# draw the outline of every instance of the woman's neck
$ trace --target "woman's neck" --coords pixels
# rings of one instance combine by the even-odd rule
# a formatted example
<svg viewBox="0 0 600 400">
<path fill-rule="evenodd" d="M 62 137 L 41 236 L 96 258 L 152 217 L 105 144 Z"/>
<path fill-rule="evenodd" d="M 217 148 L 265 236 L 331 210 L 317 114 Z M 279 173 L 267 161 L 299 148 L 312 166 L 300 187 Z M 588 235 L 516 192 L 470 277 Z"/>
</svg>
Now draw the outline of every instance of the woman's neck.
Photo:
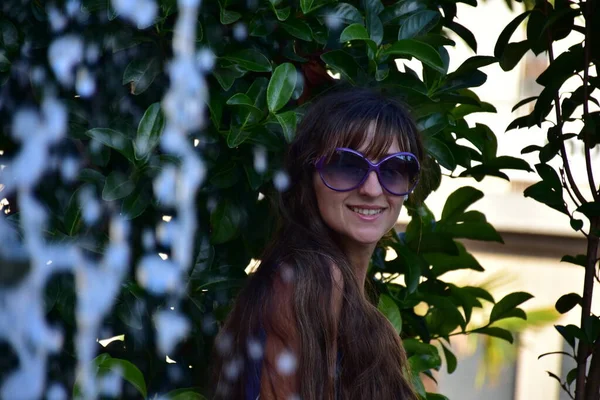
<svg viewBox="0 0 600 400">
<path fill-rule="evenodd" d="M 354 270 L 361 292 L 364 294 L 364 289 L 369 263 L 375 248 L 377 244 L 360 244 L 353 242 L 355 243 L 343 243 L 342 249 Z"/>
</svg>

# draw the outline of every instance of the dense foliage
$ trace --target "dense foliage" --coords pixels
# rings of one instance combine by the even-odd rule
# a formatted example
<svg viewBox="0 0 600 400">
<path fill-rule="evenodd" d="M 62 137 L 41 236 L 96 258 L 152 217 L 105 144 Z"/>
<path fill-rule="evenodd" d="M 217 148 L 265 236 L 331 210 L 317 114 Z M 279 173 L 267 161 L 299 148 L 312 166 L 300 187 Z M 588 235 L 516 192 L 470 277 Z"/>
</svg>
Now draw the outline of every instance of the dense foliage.
<svg viewBox="0 0 600 400">
<path fill-rule="evenodd" d="M 99 374 L 117 368 L 128 382 L 122 397 L 149 396 L 188 386 L 206 395 L 212 340 L 246 274 L 245 267 L 258 257 L 272 230 L 272 203 L 287 184 L 280 160 L 307 103 L 339 82 L 332 75 L 351 85 L 371 86 L 401 98 L 410 108 L 420 128 L 427 152 L 420 185 L 407 204 L 412 219 L 404 233 L 386 236 L 373 258 L 368 277 L 376 290 L 374 300 L 404 339 L 418 392 L 423 399 L 444 399 L 440 394 L 425 393 L 420 377 L 444 366 L 450 373 L 457 367 L 451 344 L 451 336 L 474 333 L 512 340 L 512 333 L 493 324 L 508 317 L 526 318 L 519 305 L 531 297 L 526 293 L 513 293 L 497 301 L 484 288 L 455 285 L 444 281 L 445 272 L 461 269 L 485 270 L 459 240 L 503 241 L 481 212 L 469 209 L 484 193 L 466 185 L 450 195 L 440 216 L 435 216 L 422 201 L 439 186 L 442 172 L 454 178 L 469 177 L 481 180 L 489 176 L 507 179 L 504 169 L 531 169 L 523 160 L 497 154 L 496 136 L 485 124 L 468 124 L 464 117 L 475 112 L 495 112 L 494 106 L 479 99 L 471 89 L 485 83 L 487 77 L 481 68 L 499 61 L 504 68 L 513 67 L 526 50 L 547 51 L 542 31 L 554 26 L 535 20 L 542 7 L 524 14 L 501 35 L 495 56 L 475 55 L 451 72 L 447 48 L 455 44 L 446 33 L 453 31 L 477 53 L 477 41 L 470 31 L 456 21 L 457 2 L 477 6 L 476 0 L 371 0 L 342 2 L 333 0 L 204 1 L 197 24 L 198 69 L 208 71 L 207 125 L 189 136 L 206 167 L 206 178 L 196 197 L 199 227 L 194 253 L 195 263 L 187 278 L 185 301 L 176 306 L 193 324 L 189 335 L 169 355 L 159 352 L 153 321 L 157 311 L 171 308 L 168 286 L 161 294 L 136 279 L 138 262 L 149 250 L 170 255 L 172 246 L 159 238 L 171 229 L 164 216 L 178 216 L 153 196 L 153 184 L 162 171 L 180 162 L 160 146 L 165 123 L 160 103 L 169 82 L 166 72 L 172 55 L 172 35 L 178 15 L 175 0 L 160 0 L 156 22 L 140 30 L 118 16 L 109 0 L 65 1 L 50 7 L 39 1 L 4 1 L 0 17 L 1 149 L 10 161 L 23 146 L 11 133 L 11 116 L 23 106 L 36 106 L 47 95 L 56 93 L 69 108 L 69 138 L 52 149 L 56 161 L 74 159 L 80 167 L 74 180 L 66 174 L 49 173 L 37 185 L 36 194 L 50 212 L 46 241 L 58 242 L 78 241 L 90 258 L 101 257 L 108 242 L 108 216 L 121 214 L 131 220 L 132 264 L 113 311 L 105 317 L 102 334 L 124 334 L 124 339 L 96 349 L 103 355 L 96 359 Z M 49 357 L 48 382 L 59 382 L 70 390 L 74 387 L 76 355 L 74 340 L 77 279 L 72 274 L 56 273 L 45 287 L 47 318 L 65 329 L 63 350 Z M 97 85 L 92 95 L 80 86 L 61 85 L 48 49 L 55 38 L 78 34 L 98 54 L 83 61 Z M 555 60 L 540 82 L 548 87 L 537 100 L 533 115 L 515 124 L 538 124 L 547 116 L 561 82 L 575 72 L 590 70 L 580 56 L 593 60 L 596 54 L 580 45 Z M 538 171 L 544 181 L 526 194 L 541 200 L 562 196 L 561 180 L 545 163 L 555 156 L 564 140 L 560 124 L 552 130 Z M 21 264 L 3 259 L 2 287 L 17 286 L 28 272 Z M 92 189 L 92 198 L 102 198 L 102 218 L 90 224 L 84 197 Z M 599 83 L 588 77 L 582 89 L 563 101 L 573 108 L 590 100 L 588 85 Z M 517 24 L 530 15 L 526 44 L 507 44 Z M 590 148 L 598 143 L 594 116 L 587 112 L 585 132 L 580 135 Z M 18 364 L 7 343 L 0 343 L 9 355 L 0 367 L 0 384 Z M 471 324 L 472 312 L 486 303 L 494 303 L 484 326 Z M 19 230 L 18 193 L 10 193 L 10 221 Z M 422 66 L 422 75 L 397 62 L 415 58 Z M 556 7 L 554 22 L 575 17 L 576 13 Z M 578 209 L 594 219 L 598 203 L 586 203 Z M 398 257 L 385 261 L 385 249 L 392 248 Z M 420 302 L 427 305 L 425 313 L 414 311 Z M 65 18 L 65 24 L 57 24 L 56 10 Z M 156 234 L 156 247 L 146 244 Z"/>
<path fill-rule="evenodd" d="M 533 7 L 516 17 L 502 32 L 495 47 L 495 56 L 499 58 L 500 66 L 506 70 L 511 70 L 528 51 L 538 54 L 547 53 L 549 64 L 536 80 L 543 88 L 538 96 L 522 99 L 513 109 L 534 102 L 532 112 L 514 120 L 506 129 L 541 126 L 547 130 L 547 142 L 542 146 L 536 144 L 525 147 L 521 153 L 538 152 L 539 161 L 535 168 L 541 180 L 525 190 L 524 194 L 570 217 L 570 226 L 587 238 L 586 254 L 566 255 L 561 260 L 585 267 L 584 287 L 581 292 L 564 294 L 557 300 L 556 309 L 561 313 L 568 312 L 578 305 L 582 307 L 580 325 L 555 326 L 573 350 L 565 355 L 574 358 L 575 366 L 562 377 L 549 373 L 574 400 L 597 400 L 600 395 L 600 318 L 591 312 L 594 281 L 598 279 L 597 267 L 600 230 L 600 187 L 596 181 L 599 163 L 597 146 L 600 142 L 599 117 L 597 91 L 600 87 L 598 76 L 600 29 L 600 7 L 593 1 L 572 1 L 556 0 L 552 4 L 546 1 L 537 1 Z M 569 159 L 573 154 L 566 150 L 570 147 L 578 149 L 585 160 L 587 183 L 576 182 Z M 520 42 L 509 43 L 513 32 L 526 20 L 527 39 Z M 568 37 L 576 41 L 567 51 L 556 56 L 554 52 L 555 43 Z M 565 82 L 577 82 L 575 91 L 565 93 Z"/>
</svg>

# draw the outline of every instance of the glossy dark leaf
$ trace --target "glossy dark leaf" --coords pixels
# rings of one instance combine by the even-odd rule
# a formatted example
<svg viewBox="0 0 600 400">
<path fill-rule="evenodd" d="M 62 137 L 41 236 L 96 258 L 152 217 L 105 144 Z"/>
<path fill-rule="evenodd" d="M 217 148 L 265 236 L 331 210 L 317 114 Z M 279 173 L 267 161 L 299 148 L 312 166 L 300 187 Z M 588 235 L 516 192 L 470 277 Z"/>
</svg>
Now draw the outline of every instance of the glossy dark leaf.
<svg viewBox="0 0 600 400">
<path fill-rule="evenodd" d="M 400 40 L 394 43 L 383 51 L 383 54 L 388 55 L 394 55 L 414 57 L 416 58 L 424 64 L 439 72 L 444 72 L 445 70 L 443 61 L 438 52 L 431 46 L 415 39 L 403 39 L 405 40 Z"/>
<path fill-rule="evenodd" d="M 586 265 L 586 255 L 582 254 L 580 254 L 575 256 L 567 255 L 566 255 L 561 258 L 561 262 L 566 262 L 585 267 Z"/>
<path fill-rule="evenodd" d="M 433 27 L 437 25 L 441 18 L 441 14 L 437 11 L 427 10 L 423 10 L 412 14 L 402 21 L 398 34 L 398 40 L 408 39 L 427 34 Z"/>
<path fill-rule="evenodd" d="M 275 116 L 282 128 L 286 142 L 290 143 L 293 139 L 296 129 L 297 117 L 295 111 L 288 111 L 279 114 L 275 114 Z"/>
<path fill-rule="evenodd" d="M 370 40 L 369 35 L 365 27 L 362 24 L 356 23 L 348 26 L 343 30 L 340 36 L 340 42 L 346 42 L 354 40 Z"/>
<path fill-rule="evenodd" d="M 123 174 L 117 171 L 113 171 L 107 176 L 104 187 L 102 191 L 102 196 L 103 200 L 108 201 L 112 201 L 120 199 L 127 196 L 132 193 L 135 188 L 134 182 L 130 180 Z"/>
<path fill-rule="evenodd" d="M 533 198 L 533 199 L 561 212 L 567 214 L 567 209 L 565 203 L 563 199 L 562 191 L 559 192 L 552 188 L 552 187 L 548 182 L 541 181 L 525 189 L 524 196 Z"/>
<path fill-rule="evenodd" d="M 577 293 L 569 293 L 561 296 L 557 301 L 555 305 L 556 310 L 561 314 L 565 314 L 579 304 L 580 305 L 582 304 L 582 300 L 581 296 Z"/>
<path fill-rule="evenodd" d="M 496 327 L 488 327 L 486 328 L 481 328 L 476 330 L 475 333 L 483 334 L 505 340 L 512 344 L 513 342 L 513 337 L 510 331 L 507 330 L 502 328 Z"/>
<path fill-rule="evenodd" d="M 492 323 L 501 319 L 506 318 L 508 313 L 513 310 L 521 304 L 533 297 L 531 294 L 523 292 L 515 292 L 507 295 L 502 299 L 495 304 L 491 312 L 489 320 L 491 324 Z"/>
<path fill-rule="evenodd" d="M 579 212 L 583 214 L 587 217 L 591 219 L 592 217 L 596 217 L 600 216 L 600 202 L 589 202 L 581 205 L 577 210 Z"/>
<path fill-rule="evenodd" d="M 294 91 L 298 77 L 295 67 L 290 63 L 285 63 L 278 66 L 275 70 L 269 82 L 267 90 L 267 102 L 269 110 L 274 113 L 284 107 L 290 99 Z"/>
<path fill-rule="evenodd" d="M 530 50 L 530 45 L 528 41 L 524 40 L 524 41 L 512 43 L 507 44 L 500 58 L 499 63 L 500 67 L 505 71 L 509 71 L 516 67 L 516 66 L 527 52 Z"/>
<path fill-rule="evenodd" d="M 454 21 L 449 21 L 446 25 L 449 29 L 455 32 L 460 38 L 464 40 L 467 45 L 476 53 L 477 51 L 477 42 L 475 37 L 472 32 L 462 25 Z"/>
<path fill-rule="evenodd" d="M 271 64 L 266 56 L 258 51 L 253 49 L 247 49 L 228 54 L 222 58 L 229 60 L 234 62 L 241 67 L 249 71 L 260 72 L 270 72 L 272 69 Z"/>
<path fill-rule="evenodd" d="M 291 35 L 297 38 L 308 42 L 312 41 L 312 31 L 309 25 L 305 22 L 299 19 L 289 19 L 288 21 L 280 23 L 281 27 L 287 32 Z"/>
<path fill-rule="evenodd" d="M 449 170 L 452 171 L 456 168 L 457 164 L 453 154 L 449 147 L 445 143 L 438 139 L 432 137 L 425 140 L 425 147 L 426 151 L 436 159 L 440 164 L 440 165 Z"/>
<path fill-rule="evenodd" d="M 130 84 L 130 90 L 133 95 L 138 95 L 146 91 L 154 81 L 160 72 L 160 61 L 155 57 L 148 59 L 139 59 L 131 61 L 126 68 L 123 75 L 122 82 L 124 84 Z"/>
<path fill-rule="evenodd" d="M 450 223 L 457 220 L 466 210 L 470 206 L 477 201 L 483 198 L 483 192 L 470 186 L 466 186 L 458 189 L 449 196 L 444 206 L 441 219 L 446 223 Z"/>
<path fill-rule="evenodd" d="M 441 344 L 445 357 L 447 366 L 447 370 L 448 374 L 452 374 L 456 369 L 457 365 L 457 359 L 453 352 L 443 344 Z"/>
<path fill-rule="evenodd" d="M 528 17 L 531 12 L 529 11 L 525 11 L 513 19 L 503 30 L 499 36 L 495 46 L 494 53 L 494 57 L 501 58 L 510 39 L 515 31 L 522 22 Z"/>
<path fill-rule="evenodd" d="M 136 140 L 134 144 L 135 155 L 136 159 L 141 159 L 147 156 L 158 144 L 165 125 L 165 120 L 159 103 L 154 103 L 149 107 L 147 108 L 138 125 Z"/>
<path fill-rule="evenodd" d="M 340 72 L 342 76 L 343 76 L 351 82 L 355 82 L 359 74 L 361 68 L 354 58 L 348 53 L 343 50 L 333 50 L 321 55 L 321 59 L 328 65 L 333 68 L 336 72 Z"/>
<path fill-rule="evenodd" d="M 215 209 L 211 213 L 210 217 L 211 231 L 211 243 L 218 244 L 224 243 L 234 238 L 238 234 L 242 218 L 240 209 L 229 201 L 222 201 L 224 202 L 219 202 Z"/>
<path fill-rule="evenodd" d="M 402 319 L 400 311 L 397 305 L 393 299 L 387 295 L 382 294 L 379 299 L 378 308 L 386 317 L 390 322 L 399 335 L 402 331 Z"/>
</svg>

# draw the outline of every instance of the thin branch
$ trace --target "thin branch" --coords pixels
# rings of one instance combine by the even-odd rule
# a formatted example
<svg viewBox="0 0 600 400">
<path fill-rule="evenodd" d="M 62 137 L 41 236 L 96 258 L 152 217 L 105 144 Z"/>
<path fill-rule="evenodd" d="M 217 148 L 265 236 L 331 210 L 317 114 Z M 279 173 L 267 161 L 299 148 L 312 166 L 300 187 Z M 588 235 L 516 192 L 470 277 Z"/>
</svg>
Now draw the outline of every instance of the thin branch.
<svg viewBox="0 0 600 400">
<path fill-rule="evenodd" d="M 591 26 L 593 1 L 587 0 L 585 6 L 585 14 L 586 25 L 584 48 L 584 56 L 583 99 L 583 118 L 585 122 L 589 116 L 589 111 L 588 104 L 590 95 L 588 86 L 589 80 L 589 70 L 591 46 L 590 47 L 591 33 Z M 589 135 L 589 130 L 584 127 L 585 131 L 585 138 L 584 142 L 585 146 L 585 157 L 588 180 L 594 201 L 600 201 L 600 193 L 595 183 L 591 163 L 591 149 L 589 145 L 590 140 Z"/>
<path fill-rule="evenodd" d="M 563 186 L 566 190 L 569 195 L 569 196 L 577 208 L 581 205 L 578 202 L 575 198 L 570 188 L 567 184 L 565 178 L 565 170 L 562 168 L 560 168 L 561 180 Z"/>
<path fill-rule="evenodd" d="M 585 198 L 581 193 L 574 180 L 571 170 L 565 146 L 563 140 L 560 140 L 560 152 L 567 178 L 573 191 L 580 203 L 585 203 L 587 202 Z M 562 133 L 563 123 L 560 108 L 560 101 L 559 92 L 556 91 L 554 99 L 555 104 L 556 124 L 560 127 L 559 132 Z M 549 62 L 551 65 L 554 61 L 554 57 L 550 29 L 547 30 L 548 42 L 548 48 Z"/>
</svg>

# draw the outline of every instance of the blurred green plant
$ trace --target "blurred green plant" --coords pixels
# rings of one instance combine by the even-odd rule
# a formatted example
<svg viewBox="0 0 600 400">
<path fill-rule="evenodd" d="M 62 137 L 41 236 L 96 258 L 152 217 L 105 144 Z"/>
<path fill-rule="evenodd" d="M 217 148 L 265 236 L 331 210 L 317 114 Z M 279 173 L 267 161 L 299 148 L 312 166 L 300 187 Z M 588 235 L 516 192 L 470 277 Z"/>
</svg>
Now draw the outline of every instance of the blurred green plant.
<svg viewBox="0 0 600 400">
<path fill-rule="evenodd" d="M 346 84 L 373 87 L 402 99 L 410 108 L 421 131 L 427 154 L 419 187 L 406 205 L 412 219 L 405 232 L 384 237 L 373 258 L 368 278 L 376 290 L 374 301 L 404 339 L 417 391 L 423 400 L 445 399 L 442 394 L 426 393 L 419 376 L 441 368 L 443 358 L 434 343 L 440 343 L 449 373 L 457 367 L 450 340 L 453 335 L 475 334 L 513 341 L 512 333 L 498 324 L 506 318 L 527 318 L 520 306 L 532 296 L 524 292 L 511 293 L 497 302 L 485 288 L 456 285 L 443 280 L 446 272 L 463 269 L 485 271 L 459 240 L 503 241 L 483 213 L 469 209 L 484 193 L 465 185 L 450 195 L 438 220 L 426 206 L 425 198 L 440 185 L 441 176 L 508 179 L 505 169 L 531 170 L 525 160 L 498 154 L 496 136 L 485 124 L 469 124 L 464 117 L 479 112 L 495 112 L 494 106 L 481 100 L 471 89 L 483 85 L 488 78 L 481 68 L 499 61 L 506 66 L 506 43 L 495 56 L 475 55 L 450 72 L 448 47 L 456 45 L 445 33 L 451 30 L 477 54 L 477 38 L 456 19 L 458 2 L 476 6 L 477 0 L 353 0 L 345 2 L 334 0 L 203 1 L 197 25 L 198 63 L 211 66 L 208 81 L 207 126 L 189 137 L 204 161 L 207 178 L 197 197 L 199 227 L 195 265 L 188 276 L 187 297 L 182 309 L 193 325 L 189 337 L 167 356 L 181 366 L 177 375 L 157 350 L 152 315 L 167 306 L 167 299 L 148 292 L 136 283 L 134 267 L 113 311 L 105 320 L 105 327 L 115 334 L 125 333 L 124 342 L 115 341 L 99 351 L 107 354 L 105 360 L 139 369 L 142 380 L 125 377 L 145 397 L 170 391 L 174 386 L 197 387 L 206 395 L 213 338 L 246 276 L 245 269 L 252 259 L 258 259 L 273 230 L 272 208 L 278 191 L 273 180 L 281 175 L 281 158 L 307 103 L 338 84 L 337 73 Z M 69 141 L 64 145 L 63 154 L 75 154 L 83 161 L 75 183 L 52 177 L 39 183 L 39 198 L 51 211 L 49 241 L 78 241 L 92 255 L 101 254 L 108 239 L 105 219 L 94 225 L 84 222 L 80 191 L 92 190 L 105 201 L 104 211 L 120 213 L 132 221 L 132 266 L 144 253 L 144 234 L 168 227 L 168 215 L 152 196 L 152 184 L 159 172 L 179 161 L 162 153 L 159 144 L 165 122 L 159 104 L 168 81 L 164 69 L 168 64 L 177 9 L 175 0 L 159 0 L 159 16 L 153 26 L 140 31 L 119 19 L 108 0 L 82 0 L 87 20 L 68 20 L 68 32 L 77 32 L 100 49 L 100 62 L 90 68 L 101 88 L 90 98 L 75 97 L 72 89 L 60 89 L 70 109 Z M 42 2 L 11 1 L 0 16 L 0 81 L 11 102 L 0 110 L 3 157 L 11 158 L 19 148 L 10 136 L 8 122 L 16 104 L 36 104 L 52 79 L 31 80 L 32 73 L 47 66 L 47 48 L 51 40 L 47 9 Z M 54 380 L 74 387 L 74 280 L 58 273 L 46 289 L 48 318 L 63 326 L 67 334 L 63 353 L 53 359 L 48 371 Z M 494 304 L 484 325 L 470 328 L 472 312 L 487 303 Z M 11 221 L 18 223 L 20 216 L 15 200 L 11 198 Z M 403 62 L 416 59 L 423 70 L 414 71 Z M 393 249 L 398 257 L 385 262 L 386 249 Z M 414 313 L 418 303 L 427 305 L 425 313 Z M 125 392 L 124 397 L 138 397 L 139 392 Z M 404 284 L 388 278 L 404 276 Z"/>
<path fill-rule="evenodd" d="M 572 349 L 572 353 L 559 353 L 573 358 L 577 365 L 562 378 L 548 372 L 574 400 L 599 399 L 600 392 L 600 318 L 591 312 L 594 280 L 598 280 L 597 270 L 600 229 L 600 188 L 593 173 L 598 172 L 597 146 L 600 142 L 600 131 L 598 127 L 600 112 L 589 110 L 599 102 L 595 95 L 600 86 L 597 70 L 600 59 L 600 24 L 600 7 L 593 1 L 580 1 L 556 0 L 552 3 L 544 0 L 537 0 L 534 7 L 518 15 L 500 34 L 494 52 L 504 70 L 512 70 L 527 52 L 532 51 L 536 56 L 544 52 L 548 57 L 548 66 L 535 81 L 543 87 L 539 95 L 523 99 L 514 106 L 513 111 L 528 103 L 534 102 L 533 111 L 512 121 L 506 129 L 542 127 L 547 131 L 547 141 L 544 145 L 534 144 L 523 149 L 522 153 L 539 153 L 539 161 L 535 168 L 541 180 L 525 190 L 524 195 L 544 204 L 569 217 L 571 227 L 587 239 L 586 254 L 565 255 L 561 261 L 579 265 L 585 269 L 584 285 L 581 292 L 564 294 L 556 301 L 556 310 L 563 314 L 578 306 L 582 307 L 580 325 L 556 326 L 557 331 L 561 334 Z M 578 150 L 585 160 L 588 191 L 581 190 L 583 182 L 575 182 L 569 158 Z M 555 56 L 554 44 L 568 37 L 576 42 L 565 52 Z M 527 38 L 520 42 L 510 42 L 512 34 L 525 21 Z M 571 92 L 565 92 L 566 81 L 577 82 L 577 88 Z"/>
</svg>

